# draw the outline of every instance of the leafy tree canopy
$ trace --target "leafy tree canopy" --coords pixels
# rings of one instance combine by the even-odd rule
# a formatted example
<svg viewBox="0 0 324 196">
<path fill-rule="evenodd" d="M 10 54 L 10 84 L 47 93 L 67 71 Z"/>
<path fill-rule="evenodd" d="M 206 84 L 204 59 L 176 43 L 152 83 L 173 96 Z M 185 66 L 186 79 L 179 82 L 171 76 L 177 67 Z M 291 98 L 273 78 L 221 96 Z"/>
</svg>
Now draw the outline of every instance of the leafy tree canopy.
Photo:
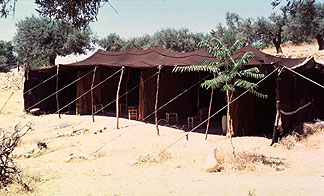
<svg viewBox="0 0 324 196">
<path fill-rule="evenodd" d="M 13 67 L 16 65 L 17 61 L 17 59 L 14 54 L 13 50 L 13 46 L 11 42 L 9 41 L 10 42 L 2 41 L 1 39 L 0 44 L 0 72 L 2 72 L 9 71 L 11 67 Z"/>
<path fill-rule="evenodd" d="M 203 34 L 199 33 L 193 33 L 188 30 L 189 29 L 183 28 L 178 30 L 167 28 L 169 29 L 163 29 L 160 31 L 155 33 L 152 37 L 151 41 L 151 45 L 154 46 L 160 45 L 164 47 L 165 48 L 180 52 L 186 52 L 191 51 L 198 50 L 198 43 L 203 40 L 204 36 Z"/>
<path fill-rule="evenodd" d="M 324 4 L 319 3 L 315 3 L 310 0 L 305 0 L 298 5 L 295 10 L 295 13 L 289 17 L 289 20 L 287 24 L 285 29 L 285 33 L 288 38 L 296 44 L 304 42 L 311 41 L 312 38 L 316 38 L 318 42 L 319 47 L 320 51 L 324 49 L 324 39 L 323 41 L 324 35 Z"/>
<path fill-rule="evenodd" d="M 114 51 L 112 52 L 120 51 L 125 47 L 126 43 L 126 41 L 121 38 L 120 37 L 120 36 L 115 33 L 111 33 L 113 34 L 110 34 L 104 38 L 103 39 L 99 39 L 97 42 L 98 45 L 108 51 Z"/>
<path fill-rule="evenodd" d="M 60 21 L 47 23 L 43 18 L 38 18 L 34 16 L 30 17 L 27 17 L 17 23 L 17 32 L 14 38 L 14 46 L 16 51 L 21 59 L 25 61 L 30 65 L 36 67 L 44 65 L 55 65 L 55 60 L 58 55 L 63 56 L 71 54 L 84 54 L 87 49 L 92 49 L 91 45 L 92 39 L 91 35 L 92 33 L 89 28 L 82 29 L 82 30 L 74 28 L 71 23 L 67 23 Z"/>
<path fill-rule="evenodd" d="M 97 20 L 97 16 L 100 7 L 102 7 L 105 3 L 109 4 L 109 0 L 71 0 L 67 1 L 61 0 L 35 0 L 35 4 L 39 7 L 35 10 L 43 17 L 49 19 L 69 21 L 73 26 L 78 27 L 85 27 L 91 22 Z M 19 0 L 0 0 L 0 17 L 7 17 L 10 13 L 15 12 L 16 3 L 19 3 Z"/>
<path fill-rule="evenodd" d="M 226 23 L 226 27 L 222 26 L 222 24 L 221 23 L 217 24 L 215 30 L 212 30 L 211 35 L 219 39 L 223 43 L 228 46 L 232 46 L 235 42 L 235 41 L 239 39 L 243 45 L 252 44 L 256 42 L 255 30 L 253 22 L 254 22 L 252 18 L 242 19 L 238 14 L 234 13 L 226 12 L 225 17 Z"/>
<path fill-rule="evenodd" d="M 116 34 L 110 34 L 106 37 L 97 41 L 98 45 L 106 50 L 111 51 L 119 51 L 134 47 L 141 49 L 147 49 L 155 47 L 159 45 L 165 47 L 163 48 L 169 49 L 174 51 L 183 52 L 193 51 L 199 49 L 197 46 L 199 42 L 208 37 L 201 33 L 191 33 L 188 29 L 184 28 L 178 30 L 169 28 L 163 29 L 157 32 L 152 36 L 146 35 L 139 37 L 135 38 L 131 38 L 127 40 L 122 39 Z"/>
</svg>

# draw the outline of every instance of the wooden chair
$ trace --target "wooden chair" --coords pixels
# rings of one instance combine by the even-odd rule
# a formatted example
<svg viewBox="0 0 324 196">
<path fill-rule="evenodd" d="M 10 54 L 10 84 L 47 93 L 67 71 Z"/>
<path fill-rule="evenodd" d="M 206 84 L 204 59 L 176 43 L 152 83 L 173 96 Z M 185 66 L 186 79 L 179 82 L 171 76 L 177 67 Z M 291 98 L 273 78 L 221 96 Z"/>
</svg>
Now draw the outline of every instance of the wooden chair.
<svg viewBox="0 0 324 196">
<path fill-rule="evenodd" d="M 189 130 L 191 128 L 193 128 L 201 123 L 201 117 L 199 116 L 195 116 L 191 117 L 187 117 L 188 125 Z"/>
<path fill-rule="evenodd" d="M 138 120 L 138 106 L 129 106 L 128 109 L 128 114 L 129 120 Z"/>
<path fill-rule="evenodd" d="M 170 113 L 172 112 L 168 113 L 167 111 L 166 115 L 166 119 L 169 125 L 171 125 L 173 123 L 174 124 L 178 124 L 178 114 L 176 113 Z"/>
</svg>

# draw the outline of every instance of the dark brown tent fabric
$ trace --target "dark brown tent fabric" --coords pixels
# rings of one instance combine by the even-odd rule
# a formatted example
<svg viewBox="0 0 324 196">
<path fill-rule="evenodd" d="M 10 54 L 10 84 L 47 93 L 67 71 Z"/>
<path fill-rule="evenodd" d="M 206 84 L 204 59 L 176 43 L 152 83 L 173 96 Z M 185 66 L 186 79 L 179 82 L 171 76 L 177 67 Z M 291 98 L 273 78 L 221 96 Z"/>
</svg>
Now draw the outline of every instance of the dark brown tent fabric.
<svg viewBox="0 0 324 196">
<path fill-rule="evenodd" d="M 73 64 L 60 65 L 59 86 L 61 88 L 78 78 L 83 74 L 93 70 L 95 66 L 98 66 L 95 83 L 98 83 L 118 71 L 122 66 L 126 67 L 120 90 L 120 103 L 126 103 L 139 106 L 139 118 L 142 119 L 154 111 L 156 87 L 156 72 L 159 65 L 163 66 L 160 77 L 159 107 L 197 82 L 200 78 L 198 73 L 172 73 L 172 68 L 176 65 L 183 66 L 203 64 L 204 60 L 215 60 L 209 53 L 204 50 L 184 53 L 171 51 L 159 46 L 153 49 L 143 50 L 133 48 L 119 52 L 110 52 L 99 50 L 85 60 Z M 281 70 L 279 86 L 276 86 L 277 72 L 259 85 L 259 91 L 268 95 L 268 99 L 260 99 L 248 93 L 231 105 L 231 112 L 233 119 L 235 135 L 271 135 L 274 123 L 276 110 L 276 87 L 280 93 L 280 107 L 282 111 L 282 125 L 285 131 L 292 130 L 299 123 L 311 120 L 315 118 L 324 118 L 323 110 L 319 108 L 324 108 L 323 102 L 324 94 L 323 90 L 306 81 L 285 69 Z M 324 66 L 315 62 L 313 58 L 303 58 L 293 59 L 276 57 L 262 52 L 250 46 L 243 47 L 235 54 L 234 58 L 242 57 L 247 51 L 252 51 L 255 56 L 246 67 L 256 66 L 266 75 L 273 71 L 277 66 L 283 66 L 294 70 L 324 85 Z M 181 118 L 197 115 L 198 111 L 197 105 L 208 107 L 210 92 L 203 89 L 198 90 L 200 95 L 199 104 L 197 104 L 198 85 L 159 111 L 159 119 L 165 118 L 165 112 L 177 112 Z M 115 100 L 119 75 L 119 73 L 101 85 L 95 94 L 95 104 L 107 105 Z M 59 102 L 61 107 L 68 103 L 89 89 L 92 81 L 92 74 L 59 93 Z M 55 78 L 24 96 L 26 109 L 50 94 L 55 92 Z M 56 67 L 43 70 L 36 70 L 30 69 L 26 70 L 26 78 L 24 92 L 56 73 Z M 91 98 L 90 93 L 63 111 L 77 110 L 81 114 L 89 114 L 90 110 L 85 108 L 91 108 Z M 42 111 L 52 112 L 56 110 L 55 95 L 38 106 Z M 225 105 L 225 99 L 223 93 L 215 92 L 213 110 L 214 112 Z M 105 109 L 111 111 L 115 111 L 115 103 Z M 132 88 L 136 88 L 124 96 L 122 95 Z M 236 96 L 244 91 L 237 89 Z M 221 119 L 221 115 L 216 118 Z"/>
<path fill-rule="evenodd" d="M 183 53 L 184 52 L 175 52 L 164 48 L 160 46 L 154 48 L 146 50 L 142 50 L 134 48 L 119 52 L 111 52 L 100 50 L 100 49 L 88 58 L 82 61 L 75 63 L 71 64 L 67 64 L 64 66 L 83 67 L 91 67 L 95 65 L 99 66 L 103 66 L 112 68 L 116 68 L 124 66 L 139 69 L 144 69 L 158 67 L 159 65 L 168 66 L 180 65 L 184 66 L 189 65 L 195 65 L 202 64 L 206 60 L 213 60 L 210 54 L 204 50 L 200 50 L 196 51 Z"/>
<path fill-rule="evenodd" d="M 324 99 L 324 90 L 286 69 L 282 69 L 279 76 L 279 87 L 276 86 L 277 73 L 270 77 L 259 85 L 258 91 L 268 95 L 268 99 L 261 99 L 249 94 L 245 95 L 231 105 L 231 112 L 233 119 L 233 127 L 236 135 L 252 135 L 265 134 L 270 136 L 272 133 L 275 119 L 276 109 L 276 88 L 278 88 L 279 96 L 279 106 L 281 109 L 281 114 L 283 133 L 284 134 L 297 128 L 300 123 L 310 121 L 316 118 L 324 119 L 324 112 L 317 108 L 324 108 L 323 101 L 318 101 Z M 291 69 L 321 84 L 324 84 L 323 80 L 324 76 L 319 70 L 324 68 L 324 66 L 315 62 L 314 58 L 309 57 L 292 59 L 277 57 L 264 53 L 250 46 L 248 46 L 239 50 L 234 56 L 234 58 L 240 58 L 248 51 L 252 51 L 255 56 L 246 66 L 252 67 L 255 66 L 259 68 L 261 72 L 266 75 L 273 71 L 276 67 L 281 66 Z M 235 94 L 237 96 L 243 92 L 239 90 Z"/>
<path fill-rule="evenodd" d="M 303 58 L 284 58 L 273 56 L 269 54 L 264 53 L 256 49 L 249 45 L 247 46 L 242 48 L 237 51 L 233 58 L 239 58 L 243 56 L 246 52 L 252 51 L 254 55 L 254 58 L 250 60 L 248 65 L 250 66 L 267 65 L 281 65 L 289 68 L 293 68 L 301 64 L 306 60 L 307 60 L 307 57 Z"/>
</svg>

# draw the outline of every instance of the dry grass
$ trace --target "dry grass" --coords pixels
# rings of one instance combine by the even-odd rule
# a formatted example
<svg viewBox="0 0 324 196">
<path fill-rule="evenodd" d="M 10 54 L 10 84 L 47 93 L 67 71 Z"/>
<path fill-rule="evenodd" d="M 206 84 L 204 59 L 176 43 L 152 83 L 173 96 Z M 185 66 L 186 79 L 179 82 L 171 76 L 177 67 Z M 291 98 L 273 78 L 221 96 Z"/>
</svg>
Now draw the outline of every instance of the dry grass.
<svg viewBox="0 0 324 196">
<path fill-rule="evenodd" d="M 133 165 L 147 163 L 161 163 L 170 159 L 171 159 L 171 153 L 170 153 L 166 151 L 163 151 L 158 154 L 152 154 L 146 153 L 138 155 L 135 159 L 131 161 L 132 166 Z"/>
<path fill-rule="evenodd" d="M 284 161 L 283 159 L 275 157 L 270 157 L 254 152 L 239 152 L 234 155 L 229 153 L 218 152 L 216 158 L 218 165 L 218 171 L 231 172 L 235 171 L 250 172 L 260 171 L 265 167 L 279 171 L 283 170 L 287 165 Z"/>
<path fill-rule="evenodd" d="M 324 121 L 317 121 L 314 123 L 304 123 L 295 130 L 289 135 L 285 137 L 282 138 L 279 142 L 279 144 L 289 150 L 292 149 L 298 144 L 305 142 L 309 137 L 319 133 L 323 133 L 324 131 Z"/>
<path fill-rule="evenodd" d="M 36 188 L 36 184 L 41 182 L 41 180 L 38 176 L 34 175 L 28 175 L 22 174 L 21 176 L 23 181 L 29 186 L 29 191 L 27 191 L 23 185 L 19 183 L 16 182 L 9 185 L 8 186 L 1 189 L 0 190 L 0 195 L 13 196 L 24 196 L 33 195 L 34 192 Z"/>
</svg>

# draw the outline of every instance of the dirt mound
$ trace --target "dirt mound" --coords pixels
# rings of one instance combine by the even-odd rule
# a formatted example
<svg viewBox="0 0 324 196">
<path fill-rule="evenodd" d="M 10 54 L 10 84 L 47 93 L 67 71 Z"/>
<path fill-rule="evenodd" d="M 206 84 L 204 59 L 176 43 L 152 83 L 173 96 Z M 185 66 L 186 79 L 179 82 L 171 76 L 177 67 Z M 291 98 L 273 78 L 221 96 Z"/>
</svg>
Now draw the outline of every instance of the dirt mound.
<svg viewBox="0 0 324 196">
<path fill-rule="evenodd" d="M 22 72 L 9 72 L 7 73 L 0 73 L 0 89 L 3 90 L 7 91 L 12 90 L 21 90 L 23 89 L 24 81 L 24 73 Z"/>
</svg>

